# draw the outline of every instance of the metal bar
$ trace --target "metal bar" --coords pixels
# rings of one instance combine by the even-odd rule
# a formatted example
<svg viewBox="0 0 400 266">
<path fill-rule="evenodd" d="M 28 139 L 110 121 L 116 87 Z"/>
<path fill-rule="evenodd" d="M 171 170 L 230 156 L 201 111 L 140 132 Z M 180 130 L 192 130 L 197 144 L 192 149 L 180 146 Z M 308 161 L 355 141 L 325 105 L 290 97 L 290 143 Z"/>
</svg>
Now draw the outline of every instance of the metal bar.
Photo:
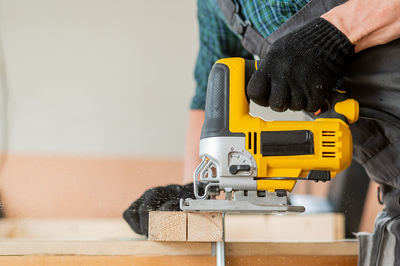
<svg viewBox="0 0 400 266">
<path fill-rule="evenodd" d="M 305 208 L 303 206 L 281 205 L 276 204 L 274 205 L 261 205 L 252 203 L 247 201 L 223 200 L 207 200 L 181 199 L 180 204 L 180 208 L 185 211 L 197 211 L 220 212 L 232 212 L 255 213 L 266 213 L 289 212 L 304 212 Z"/>
<path fill-rule="evenodd" d="M 225 266 L 225 212 L 222 212 L 222 241 L 216 243 L 216 266 Z"/>
<path fill-rule="evenodd" d="M 216 243 L 216 266 L 225 266 L 225 243 L 222 241 Z"/>
</svg>

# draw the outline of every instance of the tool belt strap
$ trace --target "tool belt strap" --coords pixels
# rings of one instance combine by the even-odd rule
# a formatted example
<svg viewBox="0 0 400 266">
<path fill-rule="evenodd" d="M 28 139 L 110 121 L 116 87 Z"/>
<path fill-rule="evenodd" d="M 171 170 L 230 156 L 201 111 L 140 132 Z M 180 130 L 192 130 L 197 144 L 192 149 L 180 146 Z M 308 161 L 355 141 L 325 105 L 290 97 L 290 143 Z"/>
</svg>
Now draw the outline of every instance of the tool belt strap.
<svg viewBox="0 0 400 266">
<path fill-rule="evenodd" d="M 347 1 L 348 0 L 312 0 L 307 4 L 269 36 L 265 38 L 255 29 L 251 25 L 250 21 L 243 19 L 240 14 L 239 5 L 236 0 L 216 0 L 226 20 L 232 31 L 233 31 L 240 36 L 243 47 L 254 55 L 259 56 L 267 52 L 271 44 L 280 37 L 296 29 L 297 29 L 325 13 L 329 10 Z"/>
</svg>

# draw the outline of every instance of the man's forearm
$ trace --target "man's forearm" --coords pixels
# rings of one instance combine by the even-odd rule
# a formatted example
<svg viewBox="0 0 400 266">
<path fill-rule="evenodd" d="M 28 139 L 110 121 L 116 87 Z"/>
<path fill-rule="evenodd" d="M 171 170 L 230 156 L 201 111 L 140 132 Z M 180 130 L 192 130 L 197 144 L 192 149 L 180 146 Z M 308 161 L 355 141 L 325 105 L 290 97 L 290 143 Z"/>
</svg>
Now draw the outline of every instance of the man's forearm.
<svg viewBox="0 0 400 266">
<path fill-rule="evenodd" d="M 189 114 L 189 122 L 186 137 L 185 155 L 184 162 L 184 171 L 183 182 L 184 184 L 188 183 L 193 182 L 193 173 L 195 169 L 200 162 L 199 153 L 199 145 L 201 130 L 203 124 L 204 118 L 204 110 L 191 110 Z"/>
<path fill-rule="evenodd" d="M 328 12 L 320 16 L 334 25 L 348 37 L 352 43 L 356 45 L 355 48 L 356 52 L 360 51 L 373 46 L 387 43 L 400 37 L 400 0 L 387 0 L 383 1 L 379 0 L 351 0 L 346 3 L 332 9 Z"/>
</svg>

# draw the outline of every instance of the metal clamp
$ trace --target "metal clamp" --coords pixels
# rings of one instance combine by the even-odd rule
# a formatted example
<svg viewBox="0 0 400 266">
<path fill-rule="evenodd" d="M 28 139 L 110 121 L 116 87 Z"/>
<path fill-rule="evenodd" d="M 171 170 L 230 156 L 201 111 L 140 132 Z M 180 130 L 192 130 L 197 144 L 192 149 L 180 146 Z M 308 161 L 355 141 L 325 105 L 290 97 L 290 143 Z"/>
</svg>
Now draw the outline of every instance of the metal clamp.
<svg viewBox="0 0 400 266">
<path fill-rule="evenodd" d="M 214 177 L 213 174 L 212 168 L 216 165 L 215 161 L 205 156 L 206 157 L 203 157 L 201 162 L 196 169 L 193 175 L 194 192 L 196 200 L 197 199 L 205 199 L 212 194 L 211 191 L 214 187 L 217 191 L 219 186 L 218 179 L 218 177 Z M 199 190 L 200 185 L 204 185 L 204 191 L 203 195 L 200 195 Z M 220 170 L 216 169 L 217 173 Z"/>
</svg>

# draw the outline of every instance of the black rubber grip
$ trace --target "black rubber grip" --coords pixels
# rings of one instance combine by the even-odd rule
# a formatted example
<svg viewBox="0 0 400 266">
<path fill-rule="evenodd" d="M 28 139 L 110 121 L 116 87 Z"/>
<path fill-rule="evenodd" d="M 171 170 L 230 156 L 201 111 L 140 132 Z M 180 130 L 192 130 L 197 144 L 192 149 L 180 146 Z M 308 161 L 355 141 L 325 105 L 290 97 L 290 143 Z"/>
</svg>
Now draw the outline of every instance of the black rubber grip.
<svg viewBox="0 0 400 266">
<path fill-rule="evenodd" d="M 229 91 L 230 87 L 229 80 L 229 68 L 226 64 L 217 63 L 213 67 L 209 74 L 205 110 L 205 118 L 200 139 L 212 137 L 229 136 L 245 136 L 241 133 L 233 133 L 229 131 Z"/>
</svg>

